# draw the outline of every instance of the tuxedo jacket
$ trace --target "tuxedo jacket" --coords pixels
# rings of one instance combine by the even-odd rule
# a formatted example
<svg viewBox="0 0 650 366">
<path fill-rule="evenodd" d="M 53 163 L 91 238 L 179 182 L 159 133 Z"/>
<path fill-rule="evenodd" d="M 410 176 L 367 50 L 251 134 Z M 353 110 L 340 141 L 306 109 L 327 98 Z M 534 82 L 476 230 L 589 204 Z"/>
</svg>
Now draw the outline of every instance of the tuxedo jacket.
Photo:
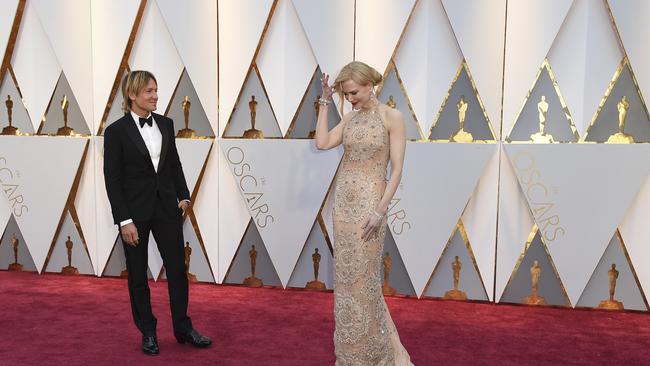
<svg viewBox="0 0 650 366">
<path fill-rule="evenodd" d="M 178 202 L 185 199 L 189 200 L 190 196 L 175 143 L 173 120 L 158 114 L 152 113 L 155 122 L 160 130 L 162 137 L 160 156 L 157 173 L 154 167 L 148 150 L 131 113 L 126 113 L 123 117 L 108 126 L 104 132 L 104 175 L 106 188 L 115 225 L 130 218 L 135 222 L 151 220 L 154 215 L 154 210 L 162 209 L 165 215 L 171 219 L 181 216 L 182 211 L 178 207 Z M 164 207 L 156 207 L 157 201 Z"/>
</svg>

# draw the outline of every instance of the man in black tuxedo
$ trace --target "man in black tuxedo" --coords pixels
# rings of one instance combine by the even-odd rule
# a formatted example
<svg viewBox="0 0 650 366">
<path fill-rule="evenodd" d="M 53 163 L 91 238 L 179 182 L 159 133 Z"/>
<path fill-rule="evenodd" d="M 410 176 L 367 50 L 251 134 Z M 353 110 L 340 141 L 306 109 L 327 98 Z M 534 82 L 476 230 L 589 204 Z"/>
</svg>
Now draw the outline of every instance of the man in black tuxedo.
<svg viewBox="0 0 650 366">
<path fill-rule="evenodd" d="M 182 226 L 182 216 L 190 205 L 190 196 L 175 143 L 173 120 L 153 112 L 157 107 L 157 82 L 153 74 L 147 71 L 131 71 L 122 82 L 125 115 L 107 127 L 104 133 L 104 171 L 105 183 L 115 224 L 119 226 L 125 252 L 128 275 L 128 285 L 133 317 L 136 325 L 142 333 L 142 351 L 149 355 L 157 355 L 159 351 L 156 335 L 156 319 L 152 313 L 147 279 L 149 232 L 153 233 L 166 270 L 175 338 L 180 343 L 189 343 L 196 347 L 208 347 L 212 341 L 194 330 L 190 319 L 187 315 L 188 299 L 188 282 L 186 274 Z"/>
</svg>

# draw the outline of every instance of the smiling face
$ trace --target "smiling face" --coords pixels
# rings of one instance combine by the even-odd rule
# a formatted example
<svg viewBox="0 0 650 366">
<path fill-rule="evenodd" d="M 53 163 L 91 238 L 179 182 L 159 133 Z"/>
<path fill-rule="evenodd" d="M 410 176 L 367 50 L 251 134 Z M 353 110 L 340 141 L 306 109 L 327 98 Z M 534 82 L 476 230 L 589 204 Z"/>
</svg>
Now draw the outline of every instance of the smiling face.
<svg viewBox="0 0 650 366">
<path fill-rule="evenodd" d="M 157 102 L 158 98 L 157 91 L 157 84 L 154 79 L 150 78 L 147 83 L 143 89 L 136 93 L 130 93 L 129 98 L 131 101 L 131 109 L 137 114 L 142 117 L 145 117 L 149 115 L 149 113 L 155 111 L 157 108 Z"/>
<path fill-rule="evenodd" d="M 341 90 L 345 99 L 352 104 L 353 109 L 360 109 L 370 107 L 369 103 L 371 99 L 371 96 L 373 88 L 372 84 L 362 85 L 358 83 L 351 79 L 341 82 Z"/>
</svg>

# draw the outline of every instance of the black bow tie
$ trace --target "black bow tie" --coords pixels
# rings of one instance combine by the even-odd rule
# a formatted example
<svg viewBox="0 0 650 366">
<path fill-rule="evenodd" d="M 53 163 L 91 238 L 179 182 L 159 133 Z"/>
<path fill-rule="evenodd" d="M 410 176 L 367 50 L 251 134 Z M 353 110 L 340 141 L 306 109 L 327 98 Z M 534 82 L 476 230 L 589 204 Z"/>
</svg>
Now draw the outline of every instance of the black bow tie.
<svg viewBox="0 0 650 366">
<path fill-rule="evenodd" d="M 140 117 L 139 120 L 139 124 L 141 128 L 144 127 L 145 124 L 149 125 L 151 128 L 153 124 L 153 122 L 151 114 L 148 118 L 144 118 Z"/>
</svg>

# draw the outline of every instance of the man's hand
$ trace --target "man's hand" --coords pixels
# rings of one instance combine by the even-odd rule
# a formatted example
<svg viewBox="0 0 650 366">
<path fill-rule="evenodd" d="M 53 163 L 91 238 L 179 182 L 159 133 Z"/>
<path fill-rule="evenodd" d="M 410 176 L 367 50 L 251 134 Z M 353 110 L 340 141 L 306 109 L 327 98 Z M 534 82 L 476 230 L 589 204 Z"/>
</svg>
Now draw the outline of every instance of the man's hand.
<svg viewBox="0 0 650 366">
<path fill-rule="evenodd" d="M 133 246 L 137 246 L 139 242 L 138 232 L 136 226 L 132 222 L 121 227 L 120 231 L 121 231 L 122 240 L 127 244 Z"/>
<path fill-rule="evenodd" d="M 183 214 L 186 214 L 188 209 L 189 209 L 190 204 L 189 201 L 185 200 L 184 200 L 178 203 L 179 210 L 180 208 L 183 212 Z"/>
</svg>

